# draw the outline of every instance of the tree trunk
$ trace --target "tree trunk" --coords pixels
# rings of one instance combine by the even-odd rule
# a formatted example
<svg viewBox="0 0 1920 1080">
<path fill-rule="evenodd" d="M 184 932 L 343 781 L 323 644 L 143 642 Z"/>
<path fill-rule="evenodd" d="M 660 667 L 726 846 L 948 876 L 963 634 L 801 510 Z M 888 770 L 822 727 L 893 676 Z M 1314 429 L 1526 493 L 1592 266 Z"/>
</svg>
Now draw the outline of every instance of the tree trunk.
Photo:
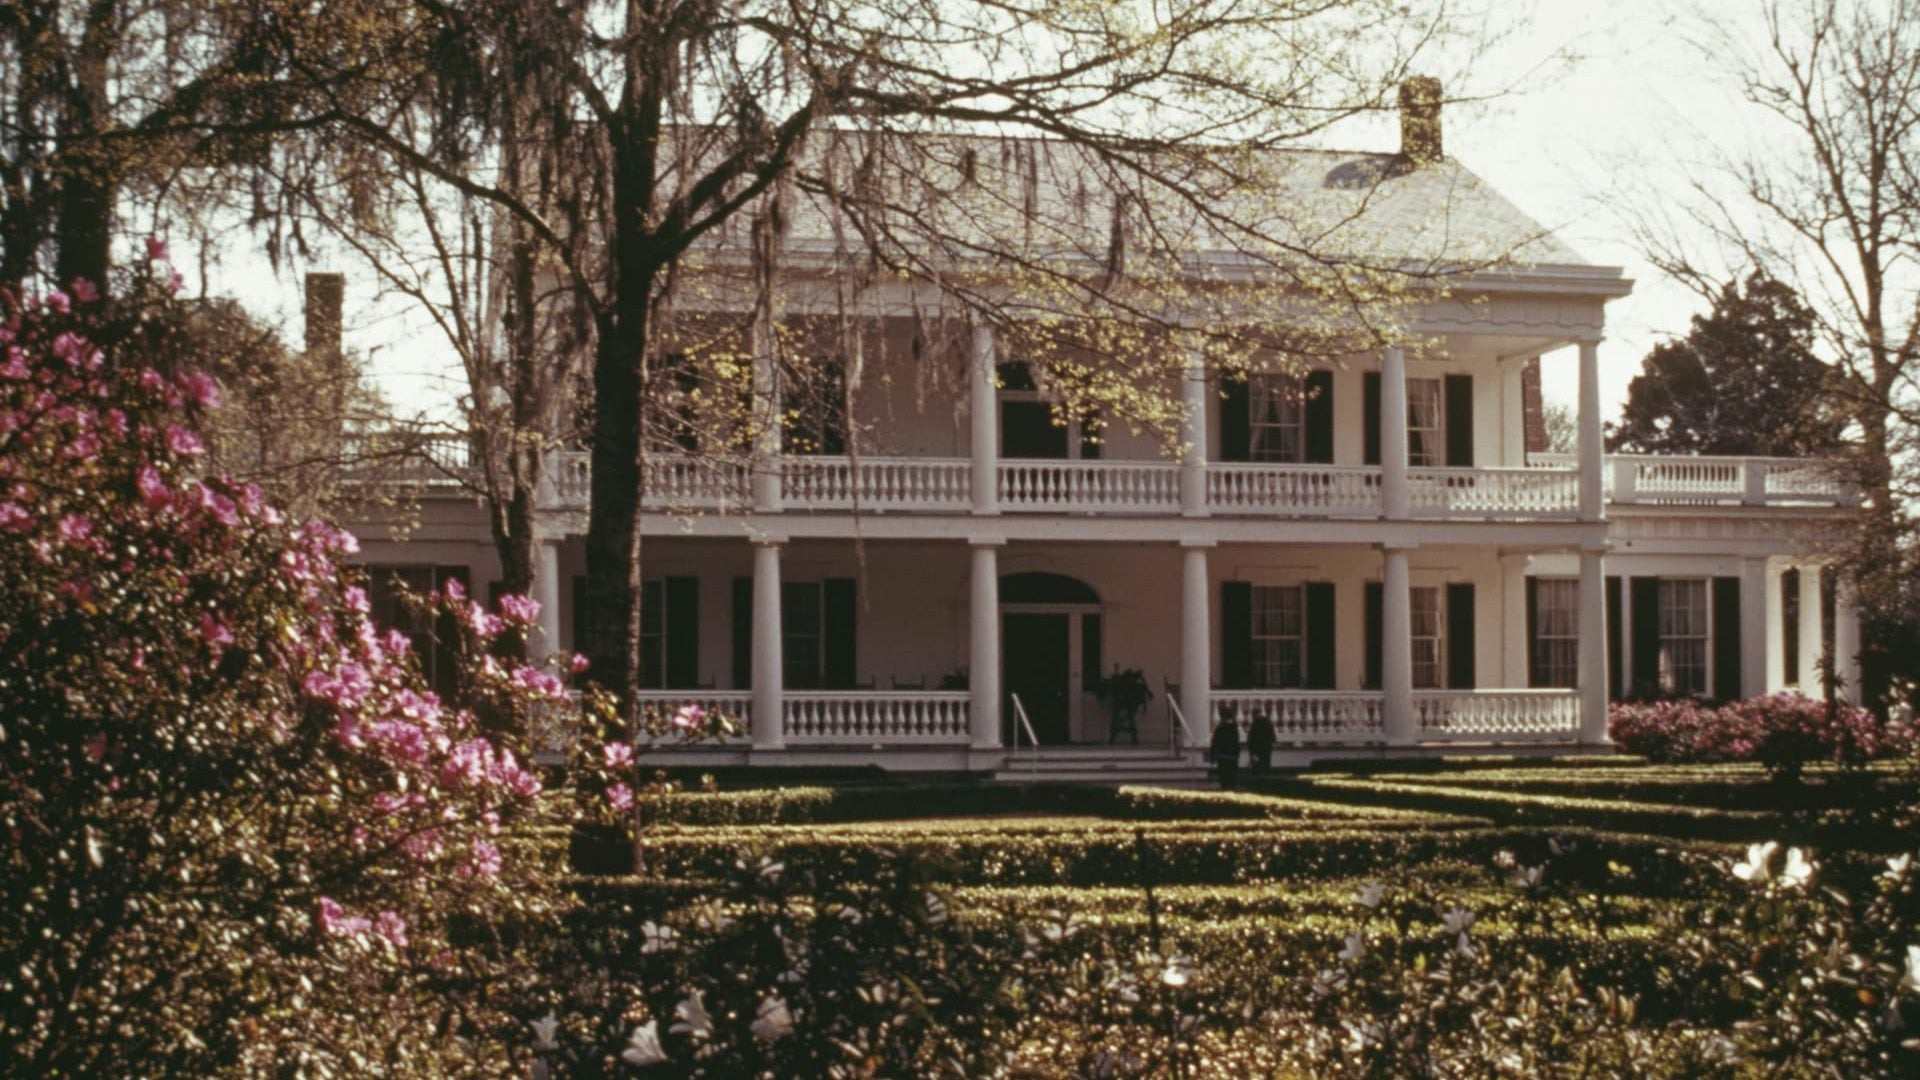
<svg viewBox="0 0 1920 1080">
<path fill-rule="evenodd" d="M 109 37 L 114 18 L 109 5 L 99 5 L 93 14 L 73 62 L 75 82 L 62 115 L 57 169 L 59 190 L 55 279 L 63 289 L 78 277 L 94 283 L 104 295 L 109 285 L 111 231 L 117 183 L 112 162 L 100 141 L 100 130 L 109 117 L 108 60 L 114 46 Z"/>
</svg>

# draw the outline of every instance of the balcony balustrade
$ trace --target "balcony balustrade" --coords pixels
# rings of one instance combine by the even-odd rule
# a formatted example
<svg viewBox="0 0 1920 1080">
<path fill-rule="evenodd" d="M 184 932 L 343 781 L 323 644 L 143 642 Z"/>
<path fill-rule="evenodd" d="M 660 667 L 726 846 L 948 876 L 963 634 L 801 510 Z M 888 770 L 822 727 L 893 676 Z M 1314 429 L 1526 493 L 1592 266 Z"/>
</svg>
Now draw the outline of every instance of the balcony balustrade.
<svg viewBox="0 0 1920 1080">
<path fill-rule="evenodd" d="M 968 691 L 787 691 L 784 695 L 784 740 L 790 745 L 843 745 L 866 746 L 901 745 L 964 745 L 970 740 Z"/>
<path fill-rule="evenodd" d="M 1413 692 L 1415 740 L 1421 742 L 1577 741 L 1580 733 L 1580 699 L 1577 691 L 1552 689 L 1490 689 L 1482 690 L 1425 690 Z M 1279 743 L 1365 743 L 1382 741 L 1385 736 L 1384 693 L 1374 691 L 1216 690 L 1212 695 L 1217 722 L 1232 712 L 1245 732 L 1255 716 L 1264 714 L 1272 721 Z"/>
<path fill-rule="evenodd" d="M 1607 499 L 1612 505 L 1809 507 L 1834 508 L 1857 505 L 1856 493 L 1828 464 L 1806 459 L 1609 455 L 1603 472 Z M 965 458 L 789 456 L 781 460 L 781 505 L 790 511 L 956 514 L 971 510 L 971 462 Z M 1174 462 L 1107 460 L 1002 460 L 996 466 L 998 509 L 1004 513 L 1176 516 L 1181 513 L 1180 466 Z M 1411 517 L 1426 520 L 1565 520 L 1578 514 L 1578 475 L 1572 454 L 1532 454 L 1525 468 L 1411 468 L 1407 470 Z M 1377 518 L 1383 513 L 1379 467 L 1217 462 L 1206 465 L 1206 513 L 1221 518 Z M 642 474 L 647 506 L 668 512 L 744 510 L 751 505 L 751 471 L 747 465 L 678 454 L 650 457 Z M 545 505 L 557 509 L 584 509 L 591 487 L 586 453 L 552 454 Z M 470 465 L 465 443 L 447 439 L 423 446 L 417 469 L 389 469 L 388 477 L 405 482 L 448 482 Z"/>
</svg>

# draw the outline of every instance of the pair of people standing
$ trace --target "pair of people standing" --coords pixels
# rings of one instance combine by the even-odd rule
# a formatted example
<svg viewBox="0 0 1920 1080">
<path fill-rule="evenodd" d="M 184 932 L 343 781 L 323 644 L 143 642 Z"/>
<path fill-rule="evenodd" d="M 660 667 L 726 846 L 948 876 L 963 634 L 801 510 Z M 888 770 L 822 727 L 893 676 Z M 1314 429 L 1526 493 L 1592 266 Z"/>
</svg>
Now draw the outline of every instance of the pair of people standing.
<svg viewBox="0 0 1920 1080">
<path fill-rule="evenodd" d="M 1237 711 L 1232 705 L 1221 708 L 1221 718 L 1214 731 L 1211 746 L 1211 754 L 1222 788 L 1233 788 L 1237 780 L 1242 743 Z M 1260 777 L 1270 770 L 1276 732 L 1267 713 L 1258 713 L 1249 727 L 1245 742 L 1252 774 Z"/>
</svg>

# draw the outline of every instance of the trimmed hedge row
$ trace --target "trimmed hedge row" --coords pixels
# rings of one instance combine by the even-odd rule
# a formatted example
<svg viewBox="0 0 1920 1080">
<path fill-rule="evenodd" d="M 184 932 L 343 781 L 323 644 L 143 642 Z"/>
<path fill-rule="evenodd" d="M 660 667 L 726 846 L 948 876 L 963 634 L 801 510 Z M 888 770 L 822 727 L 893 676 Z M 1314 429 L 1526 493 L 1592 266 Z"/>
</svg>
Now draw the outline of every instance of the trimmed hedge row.
<svg viewBox="0 0 1920 1080">
<path fill-rule="evenodd" d="M 1394 778 L 1400 783 L 1428 787 L 1446 787 L 1587 799 L 1753 811 L 1784 812 L 1857 806 L 1913 793 L 1909 784 L 1869 775 L 1831 777 L 1817 782 L 1784 785 L 1759 777 L 1748 779 L 1709 779 L 1654 776 L 1544 777 L 1513 773 L 1474 775 L 1407 776 Z"/>
</svg>

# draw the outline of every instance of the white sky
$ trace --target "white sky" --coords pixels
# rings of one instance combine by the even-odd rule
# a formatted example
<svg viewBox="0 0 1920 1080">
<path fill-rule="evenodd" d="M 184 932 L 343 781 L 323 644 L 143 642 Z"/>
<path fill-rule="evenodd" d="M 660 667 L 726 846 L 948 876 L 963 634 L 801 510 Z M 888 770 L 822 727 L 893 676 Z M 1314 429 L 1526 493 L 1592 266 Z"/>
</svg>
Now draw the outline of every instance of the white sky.
<svg viewBox="0 0 1920 1080">
<path fill-rule="evenodd" d="M 1678 32 L 1679 17 L 1694 6 L 1729 18 L 1751 20 L 1759 11 L 1755 0 L 1559 0 L 1534 0 L 1535 15 L 1526 31 L 1502 45 L 1474 71 L 1483 92 L 1519 81 L 1519 89 L 1484 104 L 1451 107 L 1444 119 L 1445 149 L 1593 262 L 1623 267 L 1635 283 L 1633 295 L 1609 304 L 1607 336 L 1601 350 L 1604 416 L 1614 418 L 1641 359 L 1656 341 L 1685 333 L 1689 317 L 1704 307 L 1692 293 L 1663 279 L 1638 256 L 1610 199 L 1624 183 L 1672 191 L 1677 167 L 1706 160 L 1708 141 L 1755 139 L 1759 122 Z M 381 300 L 371 273 L 343 259 L 311 266 L 347 272 L 346 345 L 364 357 L 377 381 L 401 411 L 443 408 L 460 392 L 458 371 L 436 332 L 395 300 Z M 230 251 L 249 251 L 207 274 L 213 292 L 229 292 L 300 339 L 301 266 L 270 275 L 245 236 L 236 236 Z M 1347 149 L 1388 150 L 1398 146 L 1397 118 L 1386 116 L 1355 124 L 1333 140 Z M 1548 401 L 1573 404 L 1576 373 L 1571 349 L 1547 357 L 1545 387 Z"/>
</svg>

